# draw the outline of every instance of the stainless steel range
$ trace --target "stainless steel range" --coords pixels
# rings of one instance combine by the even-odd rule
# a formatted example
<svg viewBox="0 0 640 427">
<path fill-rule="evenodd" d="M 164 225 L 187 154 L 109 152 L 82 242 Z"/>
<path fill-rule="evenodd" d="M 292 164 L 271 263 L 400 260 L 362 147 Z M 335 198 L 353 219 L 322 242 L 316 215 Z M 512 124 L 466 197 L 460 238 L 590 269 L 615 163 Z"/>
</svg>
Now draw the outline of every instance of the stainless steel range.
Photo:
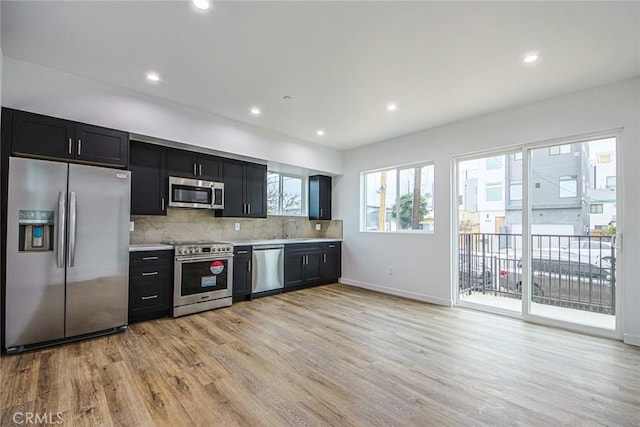
<svg viewBox="0 0 640 427">
<path fill-rule="evenodd" d="M 225 243 L 203 241 L 191 242 L 175 242 L 164 242 L 173 245 L 175 250 L 174 267 L 174 282 L 173 317 L 176 317 L 231 305 L 232 301 L 233 266 L 233 245 Z"/>
</svg>

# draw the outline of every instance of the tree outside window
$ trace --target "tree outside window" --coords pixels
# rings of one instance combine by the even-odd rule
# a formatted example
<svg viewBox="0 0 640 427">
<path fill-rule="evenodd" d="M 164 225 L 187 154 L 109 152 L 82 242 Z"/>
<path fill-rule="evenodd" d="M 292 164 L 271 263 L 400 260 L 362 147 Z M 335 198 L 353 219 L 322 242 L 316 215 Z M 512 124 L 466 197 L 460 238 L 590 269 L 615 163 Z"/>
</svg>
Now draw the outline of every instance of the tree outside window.
<svg viewBox="0 0 640 427">
<path fill-rule="evenodd" d="M 304 179 L 301 177 L 283 174 L 276 172 L 269 172 L 267 175 L 267 211 L 268 215 L 304 215 L 305 198 L 306 194 L 304 190 Z"/>
</svg>

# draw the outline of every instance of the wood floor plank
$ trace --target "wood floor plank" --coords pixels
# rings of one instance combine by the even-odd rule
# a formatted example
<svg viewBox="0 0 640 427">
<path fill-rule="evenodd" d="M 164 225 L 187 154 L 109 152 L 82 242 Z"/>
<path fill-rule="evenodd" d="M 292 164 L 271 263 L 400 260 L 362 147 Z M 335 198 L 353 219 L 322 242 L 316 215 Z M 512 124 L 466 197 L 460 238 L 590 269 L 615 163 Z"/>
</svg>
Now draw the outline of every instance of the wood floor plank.
<svg viewBox="0 0 640 427">
<path fill-rule="evenodd" d="M 131 325 L 126 333 L 1 358 L 0 425 L 14 425 L 13 417 L 24 412 L 62 412 L 65 426 L 175 426 L 182 425 L 209 426 L 414 426 L 593 425 L 640 426 L 640 349 L 617 342 L 529 324 L 518 320 L 462 309 L 442 307 L 336 284 L 242 302 L 226 308 L 174 319 L 166 318 Z"/>
</svg>

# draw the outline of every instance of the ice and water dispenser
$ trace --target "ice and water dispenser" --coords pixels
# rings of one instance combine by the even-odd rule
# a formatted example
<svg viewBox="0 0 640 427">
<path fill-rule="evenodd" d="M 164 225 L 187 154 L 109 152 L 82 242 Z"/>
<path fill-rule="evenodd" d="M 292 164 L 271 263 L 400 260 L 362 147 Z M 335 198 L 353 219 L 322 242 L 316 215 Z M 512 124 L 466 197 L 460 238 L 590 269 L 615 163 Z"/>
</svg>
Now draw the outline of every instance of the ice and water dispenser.
<svg viewBox="0 0 640 427">
<path fill-rule="evenodd" d="M 28 210 L 19 210 L 19 251 L 32 252 L 45 251 L 49 251 L 53 250 L 54 211 Z"/>
</svg>

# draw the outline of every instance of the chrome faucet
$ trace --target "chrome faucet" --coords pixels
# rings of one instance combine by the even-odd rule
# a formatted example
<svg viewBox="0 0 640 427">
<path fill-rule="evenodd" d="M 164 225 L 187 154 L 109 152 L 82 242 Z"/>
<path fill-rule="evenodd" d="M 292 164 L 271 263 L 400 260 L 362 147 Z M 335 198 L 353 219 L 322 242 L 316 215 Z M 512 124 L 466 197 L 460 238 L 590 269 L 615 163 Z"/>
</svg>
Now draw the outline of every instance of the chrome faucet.
<svg viewBox="0 0 640 427">
<path fill-rule="evenodd" d="M 298 226 L 296 220 L 292 219 L 289 219 L 285 224 L 285 239 L 289 239 L 291 236 L 289 230 L 289 224 L 292 223 L 295 225 L 296 231 L 298 230 Z"/>
</svg>

